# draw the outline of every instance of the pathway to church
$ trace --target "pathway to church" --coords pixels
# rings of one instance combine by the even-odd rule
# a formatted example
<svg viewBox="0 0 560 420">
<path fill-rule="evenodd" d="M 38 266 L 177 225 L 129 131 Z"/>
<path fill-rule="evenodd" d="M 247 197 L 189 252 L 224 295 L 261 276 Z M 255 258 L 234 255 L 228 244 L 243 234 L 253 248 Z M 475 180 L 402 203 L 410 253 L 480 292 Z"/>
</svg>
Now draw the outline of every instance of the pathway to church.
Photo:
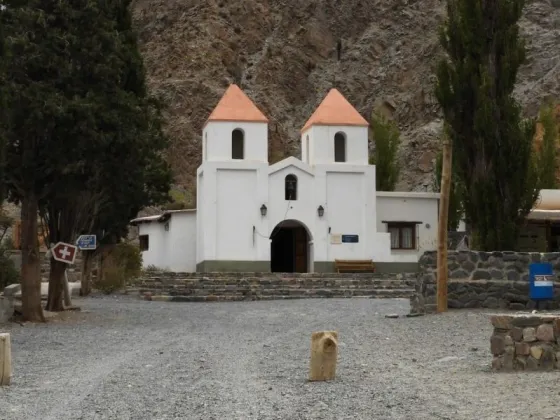
<svg viewBox="0 0 560 420">
<path fill-rule="evenodd" d="M 489 371 L 491 326 L 486 313 L 464 311 L 414 318 L 387 319 L 386 314 L 407 314 L 407 300 L 339 299 L 224 303 L 170 303 L 141 301 L 131 297 L 100 297 L 77 301 L 84 311 L 46 325 L 11 325 L 14 372 L 13 385 L 0 390 L 0 420 L 53 419 L 182 419 L 203 420 L 394 419 L 467 419 L 556 418 L 560 408 L 556 373 L 511 374 L 494 374 Z M 340 335 L 340 352 L 336 381 L 328 383 L 307 383 L 311 331 L 336 328 Z"/>
</svg>

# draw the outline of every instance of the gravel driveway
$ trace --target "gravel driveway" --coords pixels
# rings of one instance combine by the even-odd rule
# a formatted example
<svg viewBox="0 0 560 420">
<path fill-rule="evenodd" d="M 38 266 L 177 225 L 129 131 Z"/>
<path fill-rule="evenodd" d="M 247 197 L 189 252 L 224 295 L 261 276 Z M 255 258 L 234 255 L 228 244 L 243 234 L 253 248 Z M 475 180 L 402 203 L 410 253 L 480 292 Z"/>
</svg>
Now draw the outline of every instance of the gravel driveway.
<svg viewBox="0 0 560 420">
<path fill-rule="evenodd" d="M 491 373 L 489 347 L 491 327 L 486 314 L 479 312 L 453 312 L 416 318 L 385 319 L 385 313 L 408 313 L 408 302 L 404 300 L 347 299 L 307 300 L 225 303 L 172 303 L 139 301 L 131 297 L 104 297 L 75 301 L 85 310 L 45 325 L 11 325 L 14 371 L 13 385 L 0 390 L 0 419 L 39 419 L 43 420 L 88 419 L 206 419 L 226 420 L 276 419 L 287 420 L 310 419 L 407 419 L 468 419 L 557 418 L 560 405 L 557 373 Z M 339 366 L 335 382 L 307 383 L 311 331 L 336 328 L 340 335 Z"/>
</svg>

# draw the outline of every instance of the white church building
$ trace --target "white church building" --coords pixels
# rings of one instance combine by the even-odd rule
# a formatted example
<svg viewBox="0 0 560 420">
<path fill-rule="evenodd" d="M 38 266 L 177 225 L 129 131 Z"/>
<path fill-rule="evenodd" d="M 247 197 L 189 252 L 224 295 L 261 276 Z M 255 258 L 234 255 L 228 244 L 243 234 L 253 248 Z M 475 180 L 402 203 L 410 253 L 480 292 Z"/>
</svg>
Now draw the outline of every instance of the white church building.
<svg viewBox="0 0 560 420">
<path fill-rule="evenodd" d="M 138 226 L 145 267 L 154 266 L 174 271 L 315 272 L 334 272 L 334 259 L 357 260 L 372 260 L 380 271 L 396 271 L 414 268 L 421 253 L 426 249 L 435 249 L 439 193 L 376 192 L 375 166 L 369 164 L 368 137 L 368 123 L 338 90 L 332 88 L 301 130 L 302 160 L 290 157 L 272 165 L 268 163 L 268 119 L 237 85 L 230 85 L 204 125 L 202 140 L 202 163 L 197 171 L 197 210 L 168 211 L 161 215 L 134 219 L 131 223 Z"/>
</svg>

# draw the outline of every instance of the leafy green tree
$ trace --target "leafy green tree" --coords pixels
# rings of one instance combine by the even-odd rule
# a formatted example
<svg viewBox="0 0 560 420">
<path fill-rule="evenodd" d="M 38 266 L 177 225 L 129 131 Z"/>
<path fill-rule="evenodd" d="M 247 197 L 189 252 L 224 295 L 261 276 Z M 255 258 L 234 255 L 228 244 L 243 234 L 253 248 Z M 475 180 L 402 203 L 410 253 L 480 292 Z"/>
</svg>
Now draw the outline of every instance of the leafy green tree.
<svg viewBox="0 0 560 420">
<path fill-rule="evenodd" d="M 100 2 L 93 0 L 77 0 L 73 2 L 54 2 L 6 0 L 7 8 L 1 19 L 8 35 L 6 71 L 8 110 L 1 119 L 7 133 L 6 180 L 11 200 L 22 202 L 22 292 L 26 319 L 41 320 L 39 255 L 36 241 L 38 209 L 47 223 L 49 242 L 73 242 L 77 234 L 101 219 L 107 220 L 109 211 L 119 222 L 143 206 L 162 199 L 169 189 L 170 172 L 162 156 L 168 140 L 163 134 L 159 104 L 146 94 L 141 57 L 137 51 L 131 51 L 131 35 L 119 27 L 126 15 L 129 2 Z M 65 265 L 52 260 L 47 308 L 51 310 L 62 310 L 62 292 Z M 32 308 L 26 312 L 25 302 L 28 297 Z"/>
<path fill-rule="evenodd" d="M 22 310 L 24 318 L 30 321 L 44 321 L 41 303 L 40 255 L 37 241 L 39 201 L 59 186 L 57 182 L 59 174 L 68 169 L 67 160 L 75 151 L 74 139 L 59 136 L 60 128 L 72 124 L 78 125 L 68 109 L 75 99 L 62 94 L 62 88 L 71 69 L 71 62 L 66 46 L 73 41 L 73 34 L 68 30 L 72 14 L 67 2 L 55 2 L 4 0 L 5 9 L 0 14 L 0 24 L 6 37 L 4 43 L 3 62 L 3 94 L 4 108 L 1 117 L 2 130 L 6 143 L 4 179 L 9 199 L 21 204 L 22 294 Z"/>
<path fill-rule="evenodd" d="M 104 3 L 99 9 L 98 22 L 96 26 L 101 32 L 92 31 L 88 39 L 96 44 L 96 36 L 104 40 L 108 33 L 114 34 L 106 40 L 105 49 L 88 58 L 89 63 L 96 63 L 103 69 L 103 80 L 92 81 L 86 86 L 80 86 L 81 75 L 76 74 L 75 87 L 84 89 L 82 95 L 90 100 L 89 124 L 82 134 L 83 153 L 80 160 L 86 168 L 86 177 L 70 175 L 66 180 L 73 187 L 50 195 L 46 198 L 43 215 L 47 223 L 50 243 L 73 241 L 79 233 L 96 233 L 103 245 L 114 244 L 127 234 L 129 222 L 143 207 L 168 201 L 171 178 L 171 173 L 163 154 L 168 144 L 168 139 L 164 134 L 160 102 L 147 94 L 143 62 L 132 27 L 128 1 Z M 63 277 L 65 265 L 51 260 L 50 290 L 47 308 L 51 310 L 61 310 Z M 91 260 L 96 253 L 86 252 L 84 256 L 85 280 L 91 268 Z M 89 282 L 85 281 L 84 286 L 85 295 L 89 292 Z"/>
<path fill-rule="evenodd" d="M 541 109 L 539 120 L 543 130 L 543 137 L 541 146 L 537 153 L 537 166 L 539 174 L 539 181 L 540 189 L 558 189 L 558 184 L 557 176 L 559 165 L 559 155 L 558 151 L 559 143 L 559 132 L 557 123 L 555 117 L 555 110 L 556 108 L 554 104 L 548 104 Z"/>
<path fill-rule="evenodd" d="M 463 190 L 460 178 L 452 166 L 450 194 L 449 200 L 448 221 L 448 231 L 456 231 L 463 217 L 464 211 L 462 203 L 462 198 Z M 433 180 L 433 187 L 434 191 L 441 191 L 442 167 L 442 163 L 443 155 L 441 150 L 436 157 Z"/>
<path fill-rule="evenodd" d="M 440 32 L 440 42 L 446 54 L 437 67 L 436 98 L 441 106 L 453 147 L 453 164 L 464 188 L 463 203 L 473 234 L 472 242 L 473 248 L 483 250 L 513 250 L 516 246 L 520 223 L 531 209 L 538 195 L 538 178 L 532 157 L 532 142 L 535 126 L 532 120 L 526 121 L 522 120 L 520 108 L 513 97 L 513 91 L 519 66 L 525 61 L 525 46 L 519 35 L 518 22 L 521 16 L 524 4 L 524 0 L 447 0 L 447 19 Z"/>
<path fill-rule="evenodd" d="M 376 189 L 379 191 L 394 191 L 399 176 L 400 170 L 397 155 L 400 142 L 400 133 L 395 123 L 380 114 L 373 112 L 371 119 L 371 132 L 373 140 L 375 143 L 375 153 L 370 159 L 370 163 L 376 165 Z"/>
</svg>

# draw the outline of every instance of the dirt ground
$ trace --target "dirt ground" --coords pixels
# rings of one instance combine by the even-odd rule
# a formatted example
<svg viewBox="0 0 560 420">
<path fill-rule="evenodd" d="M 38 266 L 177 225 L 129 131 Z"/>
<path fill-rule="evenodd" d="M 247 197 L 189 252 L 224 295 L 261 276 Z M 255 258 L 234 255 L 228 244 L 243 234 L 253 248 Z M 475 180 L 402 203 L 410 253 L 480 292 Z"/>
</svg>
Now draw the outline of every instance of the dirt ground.
<svg viewBox="0 0 560 420">
<path fill-rule="evenodd" d="M 281 420 L 316 419 L 416 419 L 506 419 L 519 418 L 554 419 L 560 408 L 557 373 L 494 373 L 490 371 L 489 341 L 491 326 L 486 312 L 463 311 L 415 318 L 385 319 L 386 314 L 407 314 L 407 300 L 338 299 L 223 303 L 173 303 L 140 301 L 131 297 L 105 297 L 76 300 L 83 312 L 65 314 L 44 325 L 13 324 L 0 330 L 11 332 L 14 374 L 12 386 L 0 389 L 0 420 L 53 419 L 244 419 L 276 419 Z M 311 332 L 332 329 L 340 333 L 339 361 L 336 381 L 326 383 L 307 383 Z"/>
</svg>

